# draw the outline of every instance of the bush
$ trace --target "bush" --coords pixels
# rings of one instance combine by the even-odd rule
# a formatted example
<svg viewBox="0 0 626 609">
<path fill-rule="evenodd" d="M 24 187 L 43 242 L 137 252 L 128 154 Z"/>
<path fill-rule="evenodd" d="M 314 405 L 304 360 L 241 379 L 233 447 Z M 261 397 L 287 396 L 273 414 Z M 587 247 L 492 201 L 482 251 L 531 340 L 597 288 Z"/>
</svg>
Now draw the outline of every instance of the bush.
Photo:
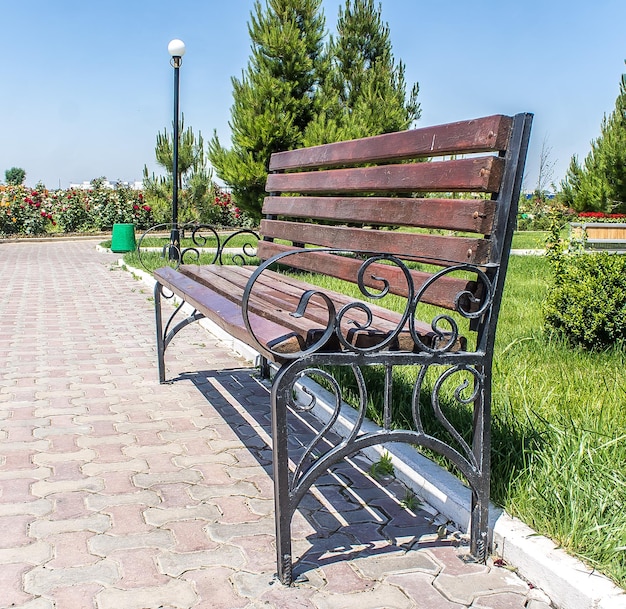
<svg viewBox="0 0 626 609">
<path fill-rule="evenodd" d="M 545 319 L 547 326 L 553 328 L 562 333 L 573 344 L 591 350 L 600 350 L 608 348 L 617 343 L 624 343 L 626 338 L 626 256 L 604 253 L 583 253 L 574 255 L 562 255 L 558 262 L 554 288 L 550 293 L 545 304 Z"/>
<path fill-rule="evenodd" d="M 90 225 L 90 215 L 85 203 L 84 191 L 71 189 L 66 191 L 59 191 L 56 195 L 55 217 L 63 231 L 66 233 L 89 229 Z"/>
<path fill-rule="evenodd" d="M 58 221 L 64 232 L 91 231 L 111 230 L 114 223 L 134 223 L 138 229 L 145 229 L 153 224 L 151 209 L 145 202 L 142 193 L 125 186 L 119 186 L 113 189 L 103 187 L 96 179 L 91 190 L 76 190 L 58 191 L 55 196 L 55 207 L 54 216 Z"/>
<path fill-rule="evenodd" d="M 0 187 L 0 234 L 6 235 L 17 234 L 37 235 L 45 233 L 54 223 L 52 212 L 53 203 L 48 191 L 40 185 L 33 189 L 20 185 L 8 185 Z"/>
</svg>

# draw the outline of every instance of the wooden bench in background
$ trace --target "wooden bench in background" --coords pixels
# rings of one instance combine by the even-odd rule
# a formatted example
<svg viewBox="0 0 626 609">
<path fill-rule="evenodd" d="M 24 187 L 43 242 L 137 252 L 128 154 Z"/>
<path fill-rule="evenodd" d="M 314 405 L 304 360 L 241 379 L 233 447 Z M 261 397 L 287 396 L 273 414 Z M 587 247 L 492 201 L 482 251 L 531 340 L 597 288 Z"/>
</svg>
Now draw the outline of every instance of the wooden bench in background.
<svg viewBox="0 0 626 609">
<path fill-rule="evenodd" d="M 532 118 L 529 114 L 495 116 L 273 154 L 256 255 L 261 262 L 256 265 L 169 265 L 154 271 L 160 380 L 165 381 L 165 351 L 175 334 L 189 323 L 205 316 L 278 367 L 272 381 L 271 399 L 278 576 L 284 584 L 292 583 L 291 519 L 299 503 L 312 484 L 334 464 L 365 447 L 390 442 L 404 442 L 428 448 L 445 456 L 460 470 L 472 489 L 470 549 L 475 558 L 484 561 L 489 545 L 488 528 L 492 357 L 497 318 L 500 306 Z M 340 443 L 329 445 L 327 425 L 310 444 L 295 455 L 287 436 L 295 384 L 305 376 L 325 376 L 337 395 L 336 417 L 342 399 L 340 383 L 333 382 L 335 367 L 347 367 L 354 374 L 359 395 L 357 426 Z M 364 368 L 378 365 L 385 383 L 380 407 L 385 423 L 376 433 L 364 433 L 360 427 L 370 395 Z M 411 404 L 400 405 L 394 397 L 392 372 L 395 366 L 413 366 L 416 373 Z M 176 294 L 195 309 L 187 318 L 162 324 L 162 297 Z M 358 293 L 358 297 L 322 288 L 314 278 L 324 276 L 342 279 Z M 455 429 L 446 416 L 449 408 L 466 410 L 467 428 Z M 402 405 L 412 421 L 407 430 L 392 425 L 394 411 Z M 441 431 L 430 431 L 434 421 Z M 290 471 L 290 458 L 298 465 Z"/>
<path fill-rule="evenodd" d="M 571 237 L 578 238 L 584 238 L 585 249 L 611 252 L 616 253 L 626 253 L 626 223 L 602 223 L 586 222 L 584 223 L 570 223 Z"/>
</svg>

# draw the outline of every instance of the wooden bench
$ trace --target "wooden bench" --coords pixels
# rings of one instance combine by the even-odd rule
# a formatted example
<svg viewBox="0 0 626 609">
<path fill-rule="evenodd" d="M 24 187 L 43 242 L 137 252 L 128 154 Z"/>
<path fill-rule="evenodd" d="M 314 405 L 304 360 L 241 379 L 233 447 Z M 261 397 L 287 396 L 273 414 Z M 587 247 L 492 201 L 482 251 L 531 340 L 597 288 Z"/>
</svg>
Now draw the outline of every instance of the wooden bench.
<svg viewBox="0 0 626 609">
<path fill-rule="evenodd" d="M 570 223 L 570 237 L 584 239 L 585 249 L 597 251 L 603 251 L 615 253 L 622 253 L 626 252 L 626 223 L 597 223 L 593 222 L 577 223 Z"/>
<path fill-rule="evenodd" d="M 285 585 L 292 581 L 291 519 L 299 503 L 312 484 L 334 464 L 365 447 L 391 442 L 404 442 L 428 448 L 447 457 L 464 476 L 472 490 L 470 552 L 483 561 L 489 548 L 488 528 L 492 357 L 497 317 L 500 306 L 532 118 L 528 113 L 512 117 L 496 116 L 272 154 L 257 250 L 259 265 L 184 265 L 156 269 L 155 299 L 160 379 L 165 382 L 164 351 L 174 336 L 189 323 L 205 316 L 278 367 L 272 381 L 271 400 L 278 576 Z M 322 377 L 336 395 L 335 414 L 311 444 L 296 454 L 287 435 L 295 385 L 306 376 Z M 334 367 L 348 367 L 358 388 L 357 425 L 343 440 L 330 446 L 329 433 L 343 401 Z M 385 425 L 376 433 L 365 433 L 360 427 L 370 395 L 365 367 L 379 366 L 384 389 L 378 405 Z M 394 399 L 393 368 L 413 365 L 414 382 L 411 404 L 400 404 Z M 184 319 L 163 324 L 161 298 L 175 293 L 195 309 Z M 355 296 L 317 286 L 315 278 L 336 277 L 359 294 Z M 401 406 L 409 413 L 410 429 L 398 429 L 392 414 Z M 465 412 L 466 428 L 456 429 L 448 418 L 449 409 Z M 435 423 L 442 431 L 429 431 Z M 297 464 L 290 472 L 290 458 Z"/>
</svg>

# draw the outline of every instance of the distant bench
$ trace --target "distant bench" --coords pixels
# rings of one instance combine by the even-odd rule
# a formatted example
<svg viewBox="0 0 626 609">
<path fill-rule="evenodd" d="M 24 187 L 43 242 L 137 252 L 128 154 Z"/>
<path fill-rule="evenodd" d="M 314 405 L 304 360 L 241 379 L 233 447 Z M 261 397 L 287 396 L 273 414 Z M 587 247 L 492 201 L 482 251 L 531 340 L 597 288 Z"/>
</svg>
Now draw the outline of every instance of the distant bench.
<svg viewBox="0 0 626 609">
<path fill-rule="evenodd" d="M 626 252 L 626 223 L 571 223 L 571 234 L 575 237 L 584 237 L 585 248 L 591 250 L 598 250 L 619 253 Z"/>
<path fill-rule="evenodd" d="M 172 338 L 189 323 L 205 317 L 262 354 L 262 371 L 268 372 L 268 361 L 279 366 L 272 382 L 271 400 L 278 576 L 285 585 L 292 582 L 291 520 L 296 508 L 312 484 L 334 464 L 365 447 L 393 441 L 423 446 L 447 457 L 465 477 L 472 489 L 470 551 L 483 562 L 488 552 L 488 520 L 490 465 L 491 380 L 493 347 L 532 119 L 528 113 L 513 117 L 495 116 L 272 154 L 256 255 L 259 265 L 182 264 L 156 269 L 155 299 L 160 382 L 166 381 L 164 353 Z M 298 450 L 289 436 L 290 410 L 308 407 L 294 404 L 294 386 L 306 376 L 321 379 L 336 396 L 335 412 L 314 441 Z M 356 427 L 339 444 L 331 440 L 344 396 L 333 367 L 346 367 L 355 380 L 358 413 Z M 414 366 L 415 379 L 410 402 L 402 402 L 394 395 L 394 366 Z M 161 299 L 174 293 L 195 309 L 178 322 L 179 307 L 164 326 Z M 361 431 L 367 403 L 374 399 L 385 423 L 378 432 Z M 325 277 L 346 281 L 359 296 L 317 286 Z M 382 392 L 372 394 L 365 368 L 375 365 L 380 369 Z M 450 410 L 463 411 L 464 424 L 454 428 L 448 417 Z M 399 429 L 394 415 L 401 408 L 412 429 Z"/>
</svg>

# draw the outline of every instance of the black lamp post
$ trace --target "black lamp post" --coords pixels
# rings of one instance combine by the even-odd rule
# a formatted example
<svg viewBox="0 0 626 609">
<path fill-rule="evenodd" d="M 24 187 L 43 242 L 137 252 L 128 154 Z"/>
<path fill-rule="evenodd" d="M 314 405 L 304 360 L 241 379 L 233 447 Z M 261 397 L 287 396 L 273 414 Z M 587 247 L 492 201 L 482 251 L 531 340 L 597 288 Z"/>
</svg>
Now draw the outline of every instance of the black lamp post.
<svg viewBox="0 0 626 609">
<path fill-rule="evenodd" d="M 180 39 L 174 39 L 168 45 L 168 51 L 171 56 L 171 64 L 174 68 L 174 112 L 173 135 L 173 165 L 172 169 L 173 181 L 172 208 L 172 227 L 171 231 L 169 256 L 170 260 L 178 260 L 180 253 L 180 235 L 178 225 L 178 159 L 179 137 L 179 69 L 182 63 L 182 57 L 185 53 L 185 45 Z"/>
</svg>

